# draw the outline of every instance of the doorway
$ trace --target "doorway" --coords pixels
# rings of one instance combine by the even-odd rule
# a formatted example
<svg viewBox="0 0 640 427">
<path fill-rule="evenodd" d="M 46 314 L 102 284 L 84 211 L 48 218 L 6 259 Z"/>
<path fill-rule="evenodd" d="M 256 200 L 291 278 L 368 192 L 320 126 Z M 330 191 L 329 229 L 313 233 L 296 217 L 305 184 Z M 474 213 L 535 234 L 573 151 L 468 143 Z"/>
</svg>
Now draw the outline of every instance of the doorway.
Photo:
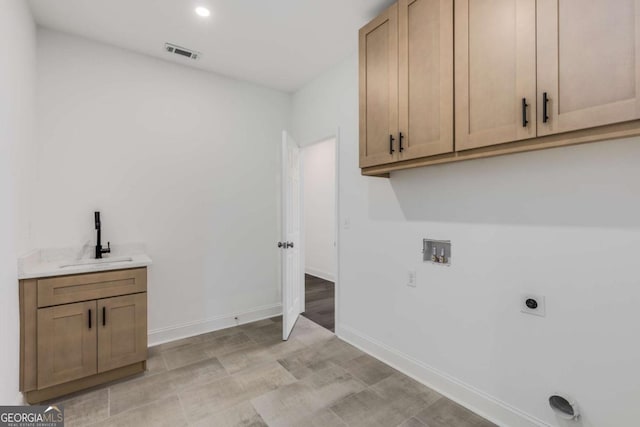
<svg viewBox="0 0 640 427">
<path fill-rule="evenodd" d="M 332 137 L 304 147 L 301 151 L 302 175 L 303 232 L 304 246 L 303 262 L 305 275 L 304 288 L 304 307 L 303 316 L 335 333 L 335 288 L 337 265 L 336 221 L 337 216 L 336 199 L 337 190 L 336 167 L 336 138 Z"/>
</svg>

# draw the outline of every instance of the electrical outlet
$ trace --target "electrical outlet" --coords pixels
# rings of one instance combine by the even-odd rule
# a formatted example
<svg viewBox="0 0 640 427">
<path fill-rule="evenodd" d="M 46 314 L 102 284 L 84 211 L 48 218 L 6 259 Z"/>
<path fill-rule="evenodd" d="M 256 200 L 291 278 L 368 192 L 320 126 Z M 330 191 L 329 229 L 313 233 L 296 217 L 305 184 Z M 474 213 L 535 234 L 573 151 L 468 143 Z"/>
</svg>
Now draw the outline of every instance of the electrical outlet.
<svg viewBox="0 0 640 427">
<path fill-rule="evenodd" d="M 349 230 L 351 228 L 351 224 L 350 217 L 345 217 L 344 219 L 343 226 L 345 230 Z"/>
<path fill-rule="evenodd" d="M 409 270 L 408 273 L 407 280 L 408 278 L 407 285 L 407 286 L 416 288 L 416 271 L 414 270 Z"/>
<path fill-rule="evenodd" d="M 520 303 L 520 308 L 522 313 L 545 317 L 546 314 L 545 297 L 543 296 L 529 293 L 521 294 Z"/>
</svg>

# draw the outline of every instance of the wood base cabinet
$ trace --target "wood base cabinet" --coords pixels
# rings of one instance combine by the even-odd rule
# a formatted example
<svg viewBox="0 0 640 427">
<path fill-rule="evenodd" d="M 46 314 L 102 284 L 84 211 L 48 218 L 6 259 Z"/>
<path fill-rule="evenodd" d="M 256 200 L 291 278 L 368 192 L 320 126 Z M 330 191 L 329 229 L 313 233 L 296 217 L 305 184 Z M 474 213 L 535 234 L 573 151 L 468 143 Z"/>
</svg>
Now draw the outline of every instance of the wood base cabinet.
<svg viewBox="0 0 640 427">
<path fill-rule="evenodd" d="M 123 376 L 144 370 L 147 356 L 147 313 L 146 268 L 136 269 L 20 281 L 21 351 L 20 386 L 30 404 L 53 398 Z M 56 299 L 51 296 L 63 297 L 65 304 L 56 304 Z M 83 301 L 88 294 L 94 297 L 107 297 Z M 116 295 L 126 291 L 135 289 L 136 293 Z M 52 285 L 56 290 L 51 292 Z"/>
</svg>

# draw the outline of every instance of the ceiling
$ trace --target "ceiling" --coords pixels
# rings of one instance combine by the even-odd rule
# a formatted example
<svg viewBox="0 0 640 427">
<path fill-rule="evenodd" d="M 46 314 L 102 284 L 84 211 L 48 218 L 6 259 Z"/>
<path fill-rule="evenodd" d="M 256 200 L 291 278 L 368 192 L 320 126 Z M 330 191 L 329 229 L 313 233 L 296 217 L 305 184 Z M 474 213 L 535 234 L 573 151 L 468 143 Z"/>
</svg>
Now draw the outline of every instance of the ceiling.
<svg viewBox="0 0 640 427">
<path fill-rule="evenodd" d="M 29 0 L 35 21 L 41 26 L 89 38 L 156 57 L 290 92 L 296 90 L 357 49 L 357 30 L 394 0 L 90 0 Z M 164 52 L 165 41 L 201 52 L 203 56 L 197 61 Z M 205 19 L 193 12 L 196 6 L 207 6 L 211 11 L 211 16 Z"/>
</svg>

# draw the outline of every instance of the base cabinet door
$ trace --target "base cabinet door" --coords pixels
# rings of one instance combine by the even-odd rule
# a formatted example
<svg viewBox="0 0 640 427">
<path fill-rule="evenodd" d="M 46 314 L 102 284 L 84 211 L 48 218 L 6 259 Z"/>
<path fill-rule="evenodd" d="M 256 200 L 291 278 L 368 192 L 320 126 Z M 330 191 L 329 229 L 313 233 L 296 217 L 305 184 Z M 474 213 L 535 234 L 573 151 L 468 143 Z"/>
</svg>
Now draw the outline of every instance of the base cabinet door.
<svg viewBox="0 0 640 427">
<path fill-rule="evenodd" d="M 129 295 L 99 300 L 98 305 L 99 322 L 98 327 L 98 372 L 104 372 L 145 360 L 147 356 L 147 293 Z"/>
<path fill-rule="evenodd" d="M 455 0 L 455 145 L 457 151 L 488 146 L 536 137 L 536 0 L 495 0 L 489 1 Z"/>
<path fill-rule="evenodd" d="M 92 375 L 97 373 L 97 339 L 96 316 L 96 301 L 92 301 L 38 309 L 37 316 L 37 358 L 38 362 L 37 376 L 38 388 L 41 389 Z"/>
<path fill-rule="evenodd" d="M 537 0 L 538 28 L 537 36 L 538 80 L 538 135 L 546 135 L 640 119 L 640 0 L 596 0 L 585 2 L 578 0 Z"/>
<path fill-rule="evenodd" d="M 399 127 L 398 142 L 399 160 L 406 160 L 453 152 L 453 140 L 453 0 L 398 0 L 399 40 Z"/>
</svg>

